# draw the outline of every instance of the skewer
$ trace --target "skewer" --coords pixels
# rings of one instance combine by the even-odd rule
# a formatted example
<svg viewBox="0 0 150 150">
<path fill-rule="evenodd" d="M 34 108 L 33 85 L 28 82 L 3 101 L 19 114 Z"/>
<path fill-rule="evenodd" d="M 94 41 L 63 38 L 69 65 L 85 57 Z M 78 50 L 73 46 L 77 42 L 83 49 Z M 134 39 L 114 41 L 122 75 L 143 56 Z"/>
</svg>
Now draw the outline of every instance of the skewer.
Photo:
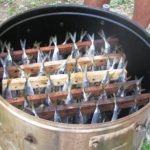
<svg viewBox="0 0 150 150">
<path fill-rule="evenodd" d="M 115 58 L 119 60 L 121 56 L 126 57 L 122 55 L 124 54 L 109 54 L 107 55 L 99 55 L 94 57 L 94 61 L 96 66 L 98 66 L 105 65 L 107 62 L 108 58 L 113 59 Z M 54 72 L 58 70 L 59 66 L 65 62 L 67 60 L 57 60 L 59 61 L 55 61 L 45 62 L 44 64 L 46 72 Z M 26 72 L 26 73 L 37 74 L 39 71 L 41 64 L 42 63 L 32 63 L 34 64 L 20 65 L 20 68 Z M 87 67 L 91 65 L 91 59 L 88 57 L 81 57 L 80 59 L 79 57 L 78 63 L 82 66 L 87 65 Z M 10 66 L 12 67 L 7 67 L 7 70 L 10 76 L 13 77 L 17 77 L 19 72 L 18 73 L 18 68 L 15 66 Z M 67 70 L 72 70 L 74 66 L 76 60 L 74 59 L 69 59 L 68 63 L 67 64 Z M 4 76 L 3 75 L 3 67 L 0 67 L 0 77 Z"/>
<path fill-rule="evenodd" d="M 73 44 L 71 43 L 63 45 L 61 45 L 63 44 L 59 45 L 58 46 L 60 53 L 61 54 L 69 54 L 71 51 Z M 12 54 L 11 54 L 13 58 L 13 60 L 21 60 L 22 52 L 22 50 L 16 50 L 15 52 L 14 50 Z M 83 42 L 78 42 L 76 43 L 79 49 L 80 47 L 81 49 L 87 46 L 90 46 L 91 45 L 91 41 L 85 41 Z M 37 48 L 32 48 L 30 49 L 26 49 L 26 53 L 27 55 L 31 55 L 32 56 L 37 54 L 38 50 Z M 54 50 L 54 46 L 47 46 L 45 47 L 41 47 L 41 49 L 40 47 L 41 51 L 46 52 L 52 51 Z M 118 43 L 118 39 L 116 38 L 108 38 L 108 41 L 113 48 L 113 45 L 117 45 L 115 44 Z M 101 39 L 99 40 L 95 40 L 94 43 L 98 45 L 100 48 L 104 43 L 105 42 Z M 8 54 L 4 52 L 5 53 L 0 53 L 0 58 L 3 58 Z"/>
<path fill-rule="evenodd" d="M 134 80 L 130 81 L 129 81 L 124 84 L 122 83 L 116 83 L 108 84 L 105 89 L 106 90 L 108 94 L 112 94 L 118 90 L 118 86 L 121 85 L 125 85 L 125 86 L 127 85 L 126 91 L 130 91 L 132 89 L 136 86 L 136 81 Z M 62 100 L 66 98 L 68 93 L 67 91 L 60 91 L 62 92 L 58 92 L 50 93 L 49 96 L 52 101 L 58 101 Z M 28 95 L 28 100 L 33 101 L 35 105 L 36 104 L 40 104 L 41 103 L 46 99 L 47 95 L 45 94 L 37 94 L 39 95 L 29 96 Z M 102 91 L 102 87 L 98 86 L 93 86 L 85 88 L 85 92 L 90 92 L 91 94 L 91 96 L 99 96 Z M 15 106 L 19 106 L 23 105 L 25 98 L 23 97 L 16 97 L 18 98 L 11 99 L 7 99 L 7 101 L 11 104 Z M 80 98 L 81 98 L 82 94 L 82 89 L 73 89 L 72 88 L 71 93 L 75 99 Z"/>
<path fill-rule="evenodd" d="M 87 72 L 87 75 L 89 82 L 99 82 L 103 79 L 107 72 L 108 71 L 110 78 L 110 80 L 117 80 L 122 72 L 122 69 L 114 69 L 112 70 L 97 71 L 91 72 Z M 29 80 L 30 83 L 33 88 L 34 89 L 38 88 L 42 88 L 46 87 L 48 79 L 48 77 L 46 76 L 42 76 L 38 77 L 30 77 Z M 23 90 L 26 80 L 25 78 L 16 78 L 11 80 L 10 86 L 9 86 L 12 91 L 15 90 Z M 65 84 L 68 77 L 67 74 L 59 74 L 57 75 L 51 75 L 51 79 L 55 87 L 56 86 L 61 86 Z M 72 84 L 81 84 L 83 80 L 84 74 L 84 72 L 80 72 L 76 73 L 72 73 L 71 76 Z M 2 80 L 2 84 L 3 92 L 6 87 L 7 87 L 7 83 L 9 80 L 10 79 L 6 79 Z"/>
<path fill-rule="evenodd" d="M 57 107 L 57 112 L 58 110 L 61 115 L 61 117 L 68 116 L 73 116 L 78 108 L 79 104 L 73 104 L 69 105 L 61 105 Z M 117 101 L 118 107 L 122 109 L 130 108 L 134 103 L 135 96 L 133 95 L 134 96 L 129 96 L 122 98 L 118 98 Z M 39 117 L 43 118 L 44 119 L 49 119 L 53 118 L 55 108 L 53 107 L 46 107 L 43 111 L 39 111 L 38 108 L 36 111 Z M 108 99 L 103 101 L 101 100 L 99 100 L 99 106 L 103 112 L 107 112 L 112 111 L 114 107 L 114 103 L 112 99 Z M 86 114 L 90 114 L 94 111 L 95 107 L 95 102 L 91 102 L 93 101 L 89 102 L 81 103 L 81 110 L 83 115 Z M 146 104 L 149 102 L 150 94 L 150 93 L 146 93 L 148 94 L 144 94 L 138 95 L 136 98 L 138 107 Z M 32 114 L 29 109 L 26 109 L 26 113 L 27 112 L 31 114 Z"/>
</svg>

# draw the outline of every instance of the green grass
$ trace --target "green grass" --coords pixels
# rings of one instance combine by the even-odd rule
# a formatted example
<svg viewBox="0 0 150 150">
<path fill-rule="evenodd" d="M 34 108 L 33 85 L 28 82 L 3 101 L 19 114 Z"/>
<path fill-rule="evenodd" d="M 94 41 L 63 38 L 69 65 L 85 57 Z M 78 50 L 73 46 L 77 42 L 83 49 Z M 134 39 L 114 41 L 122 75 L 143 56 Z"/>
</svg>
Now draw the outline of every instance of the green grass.
<svg viewBox="0 0 150 150">
<path fill-rule="evenodd" d="M 130 3 L 132 0 L 112 0 L 111 3 L 111 7 L 115 7 L 119 5 Z"/>
<path fill-rule="evenodd" d="M 3 3 L 10 3 L 14 0 L 0 0 L 0 4 Z"/>
<path fill-rule="evenodd" d="M 150 150 L 150 145 L 147 141 L 146 138 L 143 143 L 142 149 L 140 150 Z"/>
</svg>

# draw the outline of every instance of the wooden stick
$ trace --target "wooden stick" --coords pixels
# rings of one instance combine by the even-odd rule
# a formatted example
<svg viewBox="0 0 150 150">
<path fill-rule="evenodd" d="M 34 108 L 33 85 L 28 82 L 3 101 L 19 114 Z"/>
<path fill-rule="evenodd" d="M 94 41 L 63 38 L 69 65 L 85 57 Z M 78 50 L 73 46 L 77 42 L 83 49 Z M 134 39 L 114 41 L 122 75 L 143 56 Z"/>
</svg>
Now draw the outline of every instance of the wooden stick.
<svg viewBox="0 0 150 150">
<path fill-rule="evenodd" d="M 107 72 L 107 71 L 109 72 L 110 80 L 117 80 L 119 77 L 122 71 L 122 69 L 115 69 L 111 70 L 97 71 L 91 72 L 87 72 L 87 75 L 89 82 L 99 82 L 103 79 Z M 48 79 L 48 77 L 44 76 L 40 76 L 42 77 L 31 77 L 30 76 L 29 81 L 34 89 L 37 88 L 42 88 L 46 87 Z M 56 75 L 51 75 L 51 79 L 55 87 L 56 86 L 61 86 L 65 84 L 68 77 L 68 75 L 66 74 L 60 74 Z M 10 87 L 11 90 L 23 90 L 26 80 L 25 78 L 16 78 L 11 80 Z M 81 84 L 83 80 L 84 74 L 83 72 L 80 72 L 76 73 L 72 73 L 71 76 L 72 84 Z M 8 79 L 4 79 L 3 81 L 2 79 L 2 87 L 4 91 L 7 85 Z"/>
<path fill-rule="evenodd" d="M 57 106 L 57 110 L 60 112 L 61 116 L 62 117 L 67 116 L 71 116 L 75 115 L 76 112 L 79 106 L 79 104 L 72 104 L 70 105 L 63 105 Z M 135 96 L 126 96 L 128 97 L 121 98 L 117 98 L 117 103 L 119 108 L 123 109 L 132 107 L 132 106 L 135 102 Z M 39 116 L 40 117 L 44 119 L 52 119 L 54 114 L 55 109 L 52 105 L 51 107 L 46 107 L 42 109 L 39 108 L 35 110 Z M 100 109 L 104 112 L 113 111 L 114 107 L 114 104 L 113 99 L 108 99 L 106 100 L 99 100 L 99 105 Z M 87 102 L 81 103 L 81 111 L 83 115 L 86 114 L 90 114 L 94 112 L 96 104 L 95 102 L 91 101 L 92 102 Z M 147 94 L 142 94 L 137 96 L 136 99 L 137 102 L 135 103 L 139 106 L 141 106 L 147 104 L 149 102 L 150 94 L 150 93 L 145 93 Z M 31 114 L 33 113 L 28 109 L 25 111 Z"/>
<path fill-rule="evenodd" d="M 136 86 L 136 81 L 134 80 L 130 81 L 125 82 L 127 83 L 114 83 L 107 85 L 105 89 L 108 94 L 112 94 L 117 92 L 115 91 L 117 91 L 119 86 L 122 85 L 127 86 L 126 91 L 130 91 L 132 89 Z M 68 92 L 66 91 L 58 91 L 60 92 L 56 92 L 48 94 L 51 100 L 53 101 L 64 100 L 67 96 Z M 89 92 L 91 93 L 91 97 L 95 96 L 93 97 L 99 96 L 102 91 L 102 87 L 98 86 L 93 86 L 85 88 L 85 92 Z M 33 104 L 38 104 L 43 103 L 44 99 L 45 100 L 47 96 L 46 94 L 37 94 L 39 95 L 30 96 L 26 97 L 31 101 L 35 103 Z M 7 101 L 11 104 L 15 106 L 19 106 L 23 105 L 25 98 L 23 97 L 16 97 L 18 98 L 11 99 L 7 99 Z M 74 99 L 78 99 L 82 97 L 82 89 L 72 89 L 71 91 L 71 95 L 72 94 Z"/>
<path fill-rule="evenodd" d="M 126 57 L 122 54 L 110 54 L 106 55 L 99 55 L 94 57 L 95 65 L 98 66 L 105 65 L 107 62 L 108 58 L 112 59 L 114 58 L 119 59 L 121 57 Z M 59 61 L 55 61 L 45 62 L 44 64 L 46 72 L 54 72 L 58 70 L 59 66 L 65 62 L 67 60 L 57 60 Z M 38 73 L 40 69 L 41 63 L 34 63 L 32 64 L 24 65 L 20 65 L 20 68 L 26 72 L 27 73 L 33 74 L 37 74 Z M 18 72 L 19 74 L 18 68 L 15 66 L 10 66 L 12 67 L 7 67 L 7 70 L 10 76 L 13 77 L 18 77 Z M 88 57 L 80 57 L 78 61 L 81 66 L 87 65 L 88 67 L 91 66 L 91 59 Z M 72 70 L 74 66 L 76 60 L 74 59 L 69 59 L 68 63 L 67 64 L 67 70 Z M 0 77 L 4 76 L 3 75 L 3 67 L 0 67 Z"/>
<path fill-rule="evenodd" d="M 63 45 L 62 44 L 60 45 L 58 45 L 59 51 L 60 49 L 60 54 L 69 54 L 71 51 L 73 44 L 71 43 Z M 22 52 L 22 50 L 16 50 L 15 52 L 14 50 L 12 54 L 13 60 L 21 60 Z M 81 49 L 87 46 L 90 46 L 91 45 L 91 41 L 86 41 L 82 42 L 77 42 L 77 43 L 78 48 L 82 48 Z M 38 51 L 36 48 L 32 48 L 30 49 L 26 49 L 27 56 L 28 55 L 36 55 Z M 54 46 L 46 46 L 48 47 L 43 47 L 39 48 L 42 50 L 40 51 L 47 52 L 52 51 L 54 50 Z M 116 38 L 108 38 L 108 42 L 109 42 L 111 46 L 113 46 L 118 43 L 118 39 Z M 105 43 L 104 42 L 101 38 L 100 40 L 95 40 L 94 43 L 99 46 L 101 46 Z M 0 57 L 3 58 L 8 54 L 6 53 L 0 53 Z"/>
</svg>

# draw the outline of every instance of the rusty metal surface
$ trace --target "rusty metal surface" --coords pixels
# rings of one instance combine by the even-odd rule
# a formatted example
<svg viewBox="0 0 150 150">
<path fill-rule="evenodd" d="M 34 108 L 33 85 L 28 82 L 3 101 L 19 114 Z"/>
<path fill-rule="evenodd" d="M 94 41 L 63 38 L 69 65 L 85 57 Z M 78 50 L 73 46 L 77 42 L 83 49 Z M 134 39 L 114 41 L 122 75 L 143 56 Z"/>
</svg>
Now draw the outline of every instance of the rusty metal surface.
<svg viewBox="0 0 150 150">
<path fill-rule="evenodd" d="M 147 119 L 150 112 L 149 108 L 150 104 L 148 104 L 143 108 L 137 112 L 131 115 L 118 120 L 117 121 L 100 124 L 94 125 L 72 125 L 56 123 L 37 118 L 29 115 L 17 109 L 9 104 L 1 97 L 0 104 L 0 141 L 1 149 L 6 150 L 48 150 L 46 149 L 53 150 L 95 150 L 95 147 L 91 146 L 90 141 L 93 137 L 99 136 L 99 137 L 103 136 L 104 140 L 106 139 L 106 144 L 108 144 L 110 140 L 107 141 L 108 135 L 110 134 L 112 138 L 117 137 L 118 141 L 117 139 L 114 146 L 111 141 L 111 149 L 114 150 L 119 150 L 120 147 L 117 142 L 123 142 L 119 140 L 122 136 L 124 140 L 122 147 L 122 150 L 130 150 L 130 148 L 126 148 L 126 145 L 130 145 L 129 144 L 128 138 L 131 138 L 130 143 L 132 149 L 137 150 L 140 145 L 143 136 L 136 132 L 134 126 L 139 123 L 140 124 L 144 123 Z M 128 130 L 129 134 L 123 134 L 123 130 Z M 118 133 L 116 136 L 116 132 Z M 136 142 L 139 141 L 139 143 Z M 132 142 L 133 139 L 133 144 Z M 103 150 L 105 149 L 100 149 Z"/>
</svg>

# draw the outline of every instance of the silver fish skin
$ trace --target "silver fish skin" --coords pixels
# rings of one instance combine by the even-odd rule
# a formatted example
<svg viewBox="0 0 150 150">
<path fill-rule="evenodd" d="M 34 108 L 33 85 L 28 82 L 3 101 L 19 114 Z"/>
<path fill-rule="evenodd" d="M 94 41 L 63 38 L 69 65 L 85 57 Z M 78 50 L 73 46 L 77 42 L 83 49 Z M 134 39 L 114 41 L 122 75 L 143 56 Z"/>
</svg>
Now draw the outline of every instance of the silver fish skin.
<svg viewBox="0 0 150 150">
<path fill-rule="evenodd" d="M 10 43 L 6 44 L 5 44 L 7 51 L 7 57 L 6 55 L 5 60 L 6 68 L 8 66 L 12 66 L 12 62 L 11 49 Z"/>
<path fill-rule="evenodd" d="M 21 78 L 25 78 L 26 77 L 26 73 L 25 72 L 19 65 L 14 62 L 12 63 L 16 66 L 19 71 L 19 73 L 18 77 Z"/>
<path fill-rule="evenodd" d="M 82 29 L 80 37 L 79 42 L 82 42 L 84 38 L 87 34 L 87 31 L 83 31 Z"/>
<path fill-rule="evenodd" d="M 106 71 L 106 73 L 102 80 L 101 81 L 101 85 L 103 86 L 104 84 L 104 86 L 110 83 L 110 80 L 109 71 Z"/>
<path fill-rule="evenodd" d="M 126 81 L 126 70 L 127 62 L 126 62 L 122 70 L 122 71 L 119 76 L 118 81 L 118 82 L 122 82 L 125 83 Z"/>
<path fill-rule="evenodd" d="M 144 77 L 142 77 L 139 79 L 138 80 L 136 76 L 135 81 L 136 79 L 136 92 L 137 94 L 141 94 L 142 90 L 141 85 L 141 83 Z"/>
<path fill-rule="evenodd" d="M 81 110 L 79 113 L 79 124 L 84 124 L 85 123 L 84 120 L 84 115 L 83 117 Z"/>
<path fill-rule="evenodd" d="M 92 117 L 91 124 L 99 123 L 102 122 L 102 115 L 98 105 L 97 103 L 96 106 L 94 113 Z"/>
<path fill-rule="evenodd" d="M 27 108 L 28 106 L 30 108 L 33 115 L 37 117 L 38 117 L 38 115 L 35 109 L 34 103 L 32 101 L 28 100 L 26 93 L 24 93 L 25 95 L 24 94 L 25 98 L 24 96 L 25 100 L 23 105 L 23 109 Z"/>
<path fill-rule="evenodd" d="M 91 66 L 89 70 L 94 71 L 98 70 L 97 69 L 97 67 L 94 60 L 94 55 L 92 56 L 90 56 L 91 62 Z"/>
<path fill-rule="evenodd" d="M 50 93 L 54 91 L 54 85 L 51 79 L 50 74 L 48 76 L 47 86 L 46 84 L 45 93 L 46 94 Z"/>
<path fill-rule="evenodd" d="M 65 61 L 63 61 L 65 62 L 61 64 L 58 69 L 56 73 L 57 74 L 64 74 L 66 69 L 67 64 L 69 60 L 71 57 L 71 55 L 69 55 Z"/>
<path fill-rule="evenodd" d="M 44 64 L 47 58 L 47 56 L 45 56 L 40 65 L 40 70 L 38 74 L 38 76 L 44 76 L 45 74 L 45 68 Z"/>
<path fill-rule="evenodd" d="M 77 111 L 75 115 L 75 124 L 84 124 L 84 118 L 81 111 L 81 110 L 80 106 L 77 110 Z"/>
<path fill-rule="evenodd" d="M 87 52 L 87 56 L 89 57 L 93 57 L 95 53 L 94 39 L 94 34 L 91 35 L 93 36 L 88 35 L 89 38 L 91 42 L 91 45 Z"/>
<path fill-rule="evenodd" d="M 23 108 L 27 108 L 28 107 L 30 102 L 29 101 L 26 97 L 23 104 Z"/>
<path fill-rule="evenodd" d="M 29 81 L 29 75 L 27 75 L 26 78 L 26 80 L 24 88 L 25 92 L 27 96 L 33 96 L 34 95 L 34 91 Z"/>
<path fill-rule="evenodd" d="M 62 122 L 61 116 L 60 115 L 58 111 L 56 110 L 58 109 L 55 109 L 54 116 L 54 122 Z"/>
<path fill-rule="evenodd" d="M 90 98 L 91 93 L 86 93 L 84 88 L 82 88 L 83 98 L 83 102 L 85 102 L 89 101 L 89 96 Z"/>
<path fill-rule="evenodd" d="M 44 55 L 40 48 L 40 43 L 39 42 L 35 42 L 34 45 L 37 49 L 38 50 L 37 55 L 37 63 L 41 63 L 44 57 Z"/>
<path fill-rule="evenodd" d="M 69 87 L 72 83 L 71 82 L 71 73 L 68 72 L 68 79 L 67 79 L 65 84 L 63 85 L 62 90 L 63 91 L 67 91 L 68 89 L 68 85 Z"/>
<path fill-rule="evenodd" d="M 100 95 L 98 99 L 100 100 L 107 99 L 108 99 L 108 97 L 107 93 L 105 89 L 105 87 L 103 87 L 103 91 Z"/>
<path fill-rule="evenodd" d="M 49 47 L 52 46 L 53 42 L 53 37 L 51 35 L 49 38 Z"/>
<path fill-rule="evenodd" d="M 71 104 L 75 103 L 74 102 L 73 97 L 71 93 L 71 86 L 73 85 L 68 85 L 68 94 L 66 99 L 65 102 L 66 105 Z"/>
<path fill-rule="evenodd" d="M 115 95 L 114 98 L 114 106 L 115 104 L 112 117 L 111 121 L 117 120 L 121 110 L 118 106 L 117 103 L 117 99 Z"/>
<path fill-rule="evenodd" d="M 67 44 L 67 43 L 70 38 L 70 36 L 68 32 L 66 34 L 65 41 L 61 44 L 63 45 Z"/>
<path fill-rule="evenodd" d="M 102 29 L 99 33 L 100 37 L 104 40 L 104 48 L 103 53 L 105 54 L 109 54 L 111 51 L 111 47 L 106 38 L 105 34 L 103 30 Z"/>
<path fill-rule="evenodd" d="M 117 69 L 119 69 L 123 68 L 125 63 L 125 59 L 122 57 L 121 57 L 117 67 Z"/>
<path fill-rule="evenodd" d="M 125 93 L 125 89 L 123 87 L 119 87 L 116 95 L 118 97 L 125 97 L 126 96 Z"/>
<path fill-rule="evenodd" d="M 54 51 L 52 57 L 52 61 L 56 61 L 60 59 L 59 48 L 58 50 L 57 41 L 57 37 L 55 35 L 53 38 L 53 42 L 55 46 Z"/>
<path fill-rule="evenodd" d="M 74 70 L 75 74 L 77 72 L 82 72 L 82 68 L 78 62 L 78 61 L 80 57 L 76 57 L 75 60 Z"/>
<path fill-rule="evenodd" d="M 21 39 L 20 41 L 21 47 L 23 52 L 22 55 L 22 64 L 30 64 L 30 62 L 25 50 L 26 42 L 26 40 L 22 41 Z"/>
<path fill-rule="evenodd" d="M 6 89 L 4 90 L 3 95 L 5 99 L 9 99 L 13 98 L 12 92 L 10 88 L 11 79 L 9 79 L 7 83 Z"/>
<path fill-rule="evenodd" d="M 69 34 L 71 39 L 73 43 L 71 54 L 71 57 L 74 58 L 81 56 L 80 55 L 79 49 L 78 48 L 76 44 L 76 31 L 73 36 L 70 32 Z"/>
<path fill-rule="evenodd" d="M 47 57 L 46 61 L 51 61 L 51 55 L 52 53 L 51 48 L 48 53 L 44 55 Z M 53 37 L 51 37 L 53 36 L 49 37 L 49 47 L 51 47 L 53 43 Z"/>
<path fill-rule="evenodd" d="M 129 112 L 129 114 L 131 114 L 137 111 L 138 111 L 139 108 L 138 107 L 136 104 L 133 104 Z"/>
<path fill-rule="evenodd" d="M 82 87 L 88 87 L 90 85 L 87 75 L 87 66 L 85 66 L 84 69 L 84 74 L 83 78 Z"/>
<path fill-rule="evenodd" d="M 106 68 L 108 71 L 112 66 L 112 61 L 108 56 Z"/>
<path fill-rule="evenodd" d="M 6 64 L 5 59 L 4 61 L 1 57 L 0 59 L 1 63 L 3 67 L 3 79 L 8 79 L 9 77 L 8 70 L 7 72 Z"/>
<path fill-rule="evenodd" d="M 41 63 L 43 59 L 43 53 L 39 48 L 38 50 L 37 59 L 37 63 Z"/>
<path fill-rule="evenodd" d="M 44 102 L 45 107 L 46 106 L 48 106 L 52 105 L 52 102 L 48 94 L 47 95 L 47 96 Z"/>
<path fill-rule="evenodd" d="M 31 106 L 31 109 L 34 116 L 38 117 L 38 115 L 35 109 L 34 103 L 32 102 L 30 102 Z"/>
</svg>

